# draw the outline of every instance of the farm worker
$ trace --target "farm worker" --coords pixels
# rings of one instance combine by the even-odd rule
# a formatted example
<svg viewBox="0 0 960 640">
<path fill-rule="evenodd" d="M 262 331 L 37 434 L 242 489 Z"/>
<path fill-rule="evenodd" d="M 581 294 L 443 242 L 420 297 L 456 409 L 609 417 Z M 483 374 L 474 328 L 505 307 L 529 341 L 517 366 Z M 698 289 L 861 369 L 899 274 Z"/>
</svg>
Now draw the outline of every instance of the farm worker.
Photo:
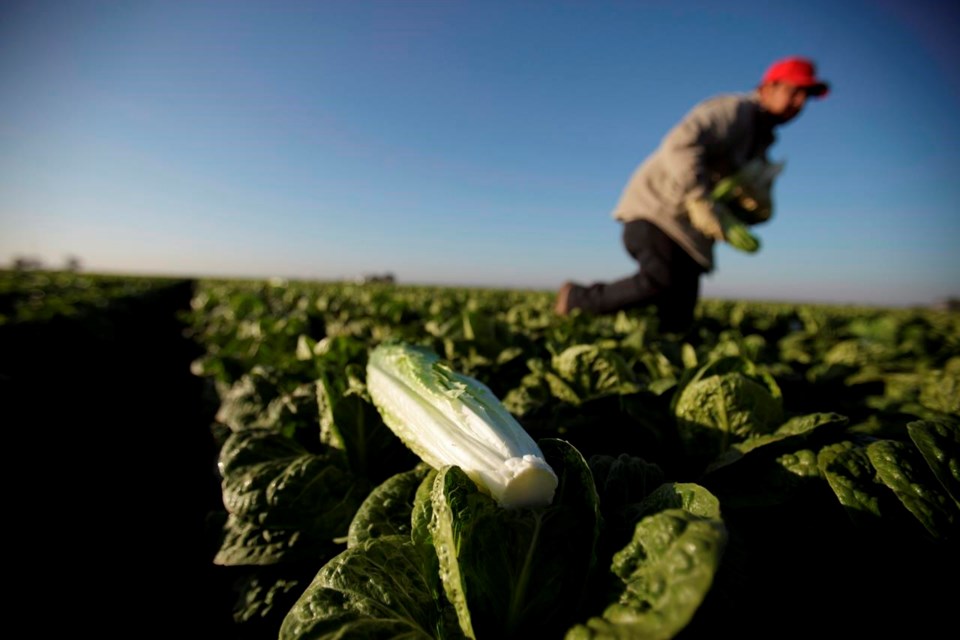
<svg viewBox="0 0 960 640">
<path fill-rule="evenodd" d="M 625 249 L 639 265 L 637 273 L 613 282 L 583 285 L 567 281 L 559 289 L 554 311 L 564 316 L 574 309 L 600 314 L 655 304 L 662 331 L 681 332 L 688 329 L 693 320 L 701 275 L 714 270 L 713 243 L 725 240 L 716 205 L 709 197 L 716 180 L 736 172 L 751 161 L 766 160 L 766 152 L 775 140 L 774 129 L 798 117 L 810 97 L 821 98 L 828 94 L 829 84 L 817 76 L 815 63 L 806 58 L 794 56 L 778 60 L 769 66 L 755 89 L 747 93 L 714 96 L 698 104 L 664 137 L 656 150 L 633 172 L 612 215 L 623 224 L 622 238 Z M 773 202 L 765 203 L 768 218 Z"/>
</svg>

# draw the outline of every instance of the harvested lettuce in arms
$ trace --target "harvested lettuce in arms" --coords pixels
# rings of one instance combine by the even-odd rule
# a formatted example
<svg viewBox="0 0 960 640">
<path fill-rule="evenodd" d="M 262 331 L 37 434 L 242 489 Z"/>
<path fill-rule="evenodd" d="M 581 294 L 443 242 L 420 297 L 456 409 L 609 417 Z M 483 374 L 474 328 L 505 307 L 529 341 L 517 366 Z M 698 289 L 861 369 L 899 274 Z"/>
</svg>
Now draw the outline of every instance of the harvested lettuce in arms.
<svg viewBox="0 0 960 640">
<path fill-rule="evenodd" d="M 546 506 L 552 502 L 559 480 L 538 446 L 486 385 L 477 380 L 454 371 L 429 349 L 401 343 L 384 343 L 375 348 L 370 355 L 367 368 L 367 385 L 372 400 L 389 428 L 422 460 L 438 470 L 455 465 L 505 508 Z"/>
<path fill-rule="evenodd" d="M 732 247 L 748 253 L 756 253 L 760 248 L 759 239 L 748 229 L 747 225 L 767 221 L 772 215 L 772 197 L 771 193 L 773 181 L 783 169 L 784 162 L 770 163 L 762 159 L 755 159 L 745 165 L 738 173 L 721 179 L 716 185 L 711 194 L 711 200 L 726 206 L 721 208 L 720 222 L 724 232 L 724 237 Z"/>
<path fill-rule="evenodd" d="M 720 209 L 720 223 L 724 233 L 724 237 L 728 243 L 735 248 L 748 253 L 753 253 L 759 250 L 760 246 L 760 242 L 758 238 L 750 232 L 746 225 L 739 220 L 734 214 L 727 210 Z"/>
<path fill-rule="evenodd" d="M 772 215 L 772 193 L 773 181 L 783 170 L 785 162 L 770 163 L 761 158 L 756 158 L 744 165 L 736 174 L 720 179 L 710 195 L 715 202 L 721 202 L 727 205 L 738 219 L 748 224 L 754 224 L 768 220 Z"/>
</svg>

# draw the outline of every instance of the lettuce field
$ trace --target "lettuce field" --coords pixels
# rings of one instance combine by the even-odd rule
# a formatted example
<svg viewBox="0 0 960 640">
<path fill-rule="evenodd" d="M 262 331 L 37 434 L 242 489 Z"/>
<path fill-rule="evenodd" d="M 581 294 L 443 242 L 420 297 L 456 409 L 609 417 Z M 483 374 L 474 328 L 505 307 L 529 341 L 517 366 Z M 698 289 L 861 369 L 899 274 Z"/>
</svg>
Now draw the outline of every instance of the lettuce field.
<svg viewBox="0 0 960 640">
<path fill-rule="evenodd" d="M 33 629 L 45 636 L 84 630 L 106 638 L 148 634 L 242 639 L 375 638 L 779 638 L 907 633 L 930 638 L 955 619 L 960 544 L 960 314 L 939 310 L 703 300 L 687 334 L 663 333 L 646 309 L 606 316 L 555 316 L 552 292 L 269 280 L 192 280 L 27 271 L 0 273 L 0 386 L 8 435 L 8 549 L 16 554 L 12 585 Z M 367 387 L 367 359 L 379 344 L 409 344 L 435 355 L 452 370 L 486 385 L 541 449 L 559 483 L 550 505 L 505 509 L 456 465 L 428 465 L 389 429 Z"/>
</svg>

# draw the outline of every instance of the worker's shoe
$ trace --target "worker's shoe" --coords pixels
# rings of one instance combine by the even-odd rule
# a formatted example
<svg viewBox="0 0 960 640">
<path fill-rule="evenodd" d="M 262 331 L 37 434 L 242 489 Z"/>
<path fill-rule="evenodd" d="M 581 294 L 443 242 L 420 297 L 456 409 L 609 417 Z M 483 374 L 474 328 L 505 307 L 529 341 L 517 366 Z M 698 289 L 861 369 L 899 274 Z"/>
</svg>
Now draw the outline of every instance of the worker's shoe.
<svg viewBox="0 0 960 640">
<path fill-rule="evenodd" d="M 567 281 L 561 286 L 558 292 L 555 305 L 554 310 L 557 315 L 564 316 L 568 315 L 571 310 L 570 298 L 570 294 L 572 290 L 576 285 L 572 282 Z"/>
</svg>

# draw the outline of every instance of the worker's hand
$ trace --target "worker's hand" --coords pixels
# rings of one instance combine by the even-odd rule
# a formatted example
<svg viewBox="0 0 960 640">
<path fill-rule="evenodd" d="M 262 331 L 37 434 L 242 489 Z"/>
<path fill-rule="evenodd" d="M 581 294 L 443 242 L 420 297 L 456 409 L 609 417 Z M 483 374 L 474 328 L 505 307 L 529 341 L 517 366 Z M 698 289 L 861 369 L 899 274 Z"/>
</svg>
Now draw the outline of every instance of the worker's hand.
<svg viewBox="0 0 960 640">
<path fill-rule="evenodd" d="M 739 207 L 739 217 L 749 224 L 754 224 L 766 221 L 771 218 L 773 211 L 772 187 L 775 179 L 782 171 L 784 167 L 784 162 L 770 163 L 763 159 L 754 159 L 747 163 L 738 174 L 739 187 L 736 200 Z"/>
<path fill-rule="evenodd" d="M 756 224 L 769 220 L 772 214 L 772 203 L 760 201 L 749 196 L 745 196 L 739 201 L 745 214 L 741 216 L 748 224 Z"/>
<path fill-rule="evenodd" d="M 767 221 L 771 218 L 773 210 L 773 203 L 769 188 L 764 188 L 757 190 L 749 190 L 744 188 L 740 190 L 736 201 L 738 217 L 748 224 L 756 224 Z"/>
<path fill-rule="evenodd" d="M 686 200 L 686 207 L 690 221 L 694 228 L 713 240 L 724 241 L 724 234 L 720 219 L 718 208 L 726 206 L 719 203 L 713 202 L 705 198 L 691 197 Z"/>
</svg>

